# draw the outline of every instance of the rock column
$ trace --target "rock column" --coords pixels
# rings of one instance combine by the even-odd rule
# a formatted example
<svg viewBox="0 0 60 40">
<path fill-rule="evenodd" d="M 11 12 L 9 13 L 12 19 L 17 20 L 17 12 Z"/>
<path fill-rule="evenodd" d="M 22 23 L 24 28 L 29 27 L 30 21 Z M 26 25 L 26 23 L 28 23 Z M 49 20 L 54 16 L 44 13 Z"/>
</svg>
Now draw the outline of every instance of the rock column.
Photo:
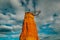
<svg viewBox="0 0 60 40">
<path fill-rule="evenodd" d="M 39 40 L 38 35 L 38 34 L 35 21 L 34 22 L 34 17 L 32 12 L 26 12 L 24 18 L 23 24 L 22 27 L 22 31 L 20 36 L 20 40 Z"/>
</svg>

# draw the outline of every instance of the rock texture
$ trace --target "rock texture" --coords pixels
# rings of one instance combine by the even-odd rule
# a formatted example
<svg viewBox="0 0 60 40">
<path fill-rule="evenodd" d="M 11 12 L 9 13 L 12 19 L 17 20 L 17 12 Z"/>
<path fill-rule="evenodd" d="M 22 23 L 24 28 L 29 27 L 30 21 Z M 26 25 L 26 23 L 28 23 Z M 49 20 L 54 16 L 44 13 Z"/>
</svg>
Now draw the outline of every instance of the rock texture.
<svg viewBox="0 0 60 40">
<path fill-rule="evenodd" d="M 33 13 L 29 12 L 26 12 L 25 15 L 23 23 L 22 31 L 20 36 L 20 40 L 39 40 L 38 35 L 37 29 L 36 26 L 36 22 L 35 24 Z"/>
</svg>

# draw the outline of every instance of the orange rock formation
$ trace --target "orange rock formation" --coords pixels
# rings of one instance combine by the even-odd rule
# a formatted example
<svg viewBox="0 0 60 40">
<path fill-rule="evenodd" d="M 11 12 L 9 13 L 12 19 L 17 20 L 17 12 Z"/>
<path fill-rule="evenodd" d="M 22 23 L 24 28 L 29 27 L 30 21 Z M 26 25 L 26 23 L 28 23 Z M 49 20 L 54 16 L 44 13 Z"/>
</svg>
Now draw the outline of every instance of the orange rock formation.
<svg viewBox="0 0 60 40">
<path fill-rule="evenodd" d="M 33 13 L 29 12 L 26 12 L 25 15 L 23 23 L 22 32 L 20 36 L 20 40 L 40 40 L 38 38 L 38 34 L 35 21 L 34 22 L 34 18 Z"/>
</svg>

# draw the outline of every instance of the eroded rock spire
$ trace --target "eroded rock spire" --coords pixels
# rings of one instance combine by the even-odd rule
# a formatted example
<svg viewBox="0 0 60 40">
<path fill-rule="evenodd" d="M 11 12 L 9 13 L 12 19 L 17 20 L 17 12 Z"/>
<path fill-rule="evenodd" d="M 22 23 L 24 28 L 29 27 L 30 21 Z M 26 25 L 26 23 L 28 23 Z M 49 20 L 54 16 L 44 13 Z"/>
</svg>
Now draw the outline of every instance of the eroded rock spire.
<svg viewBox="0 0 60 40">
<path fill-rule="evenodd" d="M 39 40 L 38 35 L 36 24 L 34 20 L 34 16 L 32 12 L 26 12 L 24 18 L 22 29 L 21 35 L 20 36 L 20 40 Z"/>
</svg>

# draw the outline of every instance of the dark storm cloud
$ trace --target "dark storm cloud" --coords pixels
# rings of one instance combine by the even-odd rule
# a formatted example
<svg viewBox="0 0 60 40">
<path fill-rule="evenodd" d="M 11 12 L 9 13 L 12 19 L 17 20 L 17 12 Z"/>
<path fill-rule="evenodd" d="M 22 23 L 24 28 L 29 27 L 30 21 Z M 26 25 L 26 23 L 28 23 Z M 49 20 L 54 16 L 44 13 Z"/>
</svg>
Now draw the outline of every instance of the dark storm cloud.
<svg viewBox="0 0 60 40">
<path fill-rule="evenodd" d="M 38 5 L 38 0 L 32 0 L 32 5 L 34 6 L 32 6 L 34 10 L 34 12 L 36 12 L 36 8 Z"/>
<path fill-rule="evenodd" d="M 8 0 L 5 1 L 1 0 L 0 7 L 0 14 L 2 12 L 5 16 L 7 12 L 11 12 L 11 13 L 15 14 L 14 11 L 15 10 Z"/>
<path fill-rule="evenodd" d="M 0 32 L 11 32 L 11 29 L 0 28 Z"/>
<path fill-rule="evenodd" d="M 29 7 L 28 9 L 29 0 L 27 1 L 28 0 L 23 1 L 25 0 L 19 0 L 22 6 L 25 10 L 26 11 L 30 11 Z"/>
<path fill-rule="evenodd" d="M 36 11 L 36 8 L 38 4 L 38 0 L 31 0 L 27 0 L 23 1 L 25 0 L 20 0 L 21 5 L 25 8 L 26 11 L 32 11 L 29 9 L 32 9 L 28 7 L 30 5 L 30 6 L 32 6 L 33 10 Z M 31 1 L 33 3 L 31 5 L 30 4 L 30 2 Z"/>
<path fill-rule="evenodd" d="M 0 26 L 0 33 L 5 33 L 3 34 L 7 33 L 12 32 L 12 27 L 7 26 L 3 25 L 5 26 L 1 25 Z"/>
<path fill-rule="evenodd" d="M 25 0 L 27 5 L 29 4 L 29 0 Z"/>
</svg>

